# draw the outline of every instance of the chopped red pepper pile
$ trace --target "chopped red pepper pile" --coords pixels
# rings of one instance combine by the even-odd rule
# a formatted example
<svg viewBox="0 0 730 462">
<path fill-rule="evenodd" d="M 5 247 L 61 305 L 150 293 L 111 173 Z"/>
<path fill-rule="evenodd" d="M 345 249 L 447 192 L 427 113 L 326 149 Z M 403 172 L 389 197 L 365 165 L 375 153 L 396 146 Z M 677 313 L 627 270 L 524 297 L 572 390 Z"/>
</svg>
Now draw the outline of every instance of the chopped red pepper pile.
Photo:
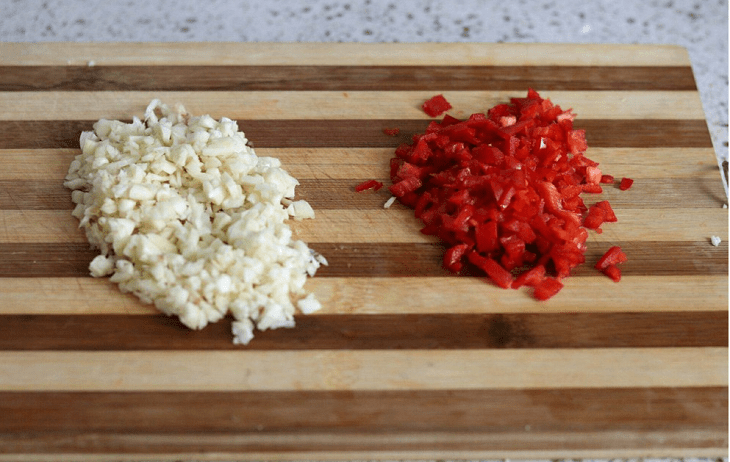
<svg viewBox="0 0 730 462">
<path fill-rule="evenodd" d="M 598 231 L 603 223 L 617 221 L 608 201 L 603 201 L 589 208 L 585 206 L 580 193 L 602 193 L 601 183 L 613 182 L 613 177 L 602 174 L 597 163 L 583 156 L 587 146 L 584 130 L 573 129 L 574 116 L 570 110 L 565 111 L 530 88 L 525 98 L 512 98 L 509 104 L 498 104 L 485 114 L 474 114 L 464 121 L 445 115 L 441 121 L 431 121 L 424 134 L 413 135 L 412 143 L 399 145 L 390 164 L 391 193 L 404 204 L 415 209 L 415 214 L 424 224 L 421 233 L 436 236 L 449 246 L 443 257 L 444 268 L 458 273 L 469 265 L 480 269 L 497 285 L 504 288 L 533 287 L 536 299 L 545 300 L 559 292 L 572 269 L 584 262 L 588 228 Z M 424 110 L 435 112 L 446 106 L 439 95 L 424 103 Z M 599 268 L 616 281 L 614 269 Z M 605 266 L 615 268 L 615 260 Z"/>
</svg>

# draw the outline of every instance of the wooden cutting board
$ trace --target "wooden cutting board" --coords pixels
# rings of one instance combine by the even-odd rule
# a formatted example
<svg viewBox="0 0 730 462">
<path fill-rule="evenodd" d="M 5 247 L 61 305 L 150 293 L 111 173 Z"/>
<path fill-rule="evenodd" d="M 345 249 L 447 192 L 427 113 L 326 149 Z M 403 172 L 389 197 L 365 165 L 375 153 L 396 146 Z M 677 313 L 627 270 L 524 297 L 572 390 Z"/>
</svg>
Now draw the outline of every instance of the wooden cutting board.
<svg viewBox="0 0 730 462">
<path fill-rule="evenodd" d="M 422 458 L 727 457 L 728 225 L 725 193 L 686 50 L 670 46 L 490 44 L 169 44 L 0 44 L 0 362 L 0 460 Z M 297 328 L 262 332 L 246 347 L 231 344 L 230 319 L 194 332 L 120 291 L 107 280 L 88 277 L 87 264 L 94 256 L 71 213 L 70 193 L 61 185 L 71 159 L 78 153 L 78 136 L 98 119 L 140 117 L 151 98 L 184 105 L 192 113 L 235 118 L 260 155 L 276 156 L 301 183 L 297 193 L 316 209 L 315 221 L 292 223 L 297 236 L 325 255 L 331 263 L 306 284 L 325 305 L 319 313 L 297 317 Z M 429 97 L 443 92 L 459 118 L 525 94 L 529 86 L 577 115 L 576 126 L 587 131 L 588 157 L 600 162 L 604 173 L 636 180 L 629 192 L 610 187 L 585 201 L 610 200 L 619 221 L 590 234 L 586 261 L 558 296 L 545 303 L 535 302 L 527 292 L 499 289 L 477 277 L 454 277 L 440 268 L 441 245 L 421 233 L 411 211 L 399 205 L 384 209 L 388 191 L 354 193 L 353 186 L 366 179 L 387 180 L 387 165 L 395 147 L 429 123 L 419 106 Z M 620 245 L 629 256 L 618 285 L 591 268 L 610 245 Z M 383 128 L 400 128 L 399 137 L 385 136 Z M 723 239 L 718 247 L 709 242 L 712 235 Z"/>
</svg>

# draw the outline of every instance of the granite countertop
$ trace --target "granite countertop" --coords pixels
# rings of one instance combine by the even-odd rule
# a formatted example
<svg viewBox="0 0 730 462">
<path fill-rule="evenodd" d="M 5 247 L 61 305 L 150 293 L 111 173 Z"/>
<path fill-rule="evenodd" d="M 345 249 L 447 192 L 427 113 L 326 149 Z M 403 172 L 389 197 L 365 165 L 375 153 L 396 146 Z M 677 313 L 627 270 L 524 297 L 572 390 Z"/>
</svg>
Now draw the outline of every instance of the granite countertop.
<svg viewBox="0 0 730 462">
<path fill-rule="evenodd" d="M 177 0 L 129 0 L 102 3 L 83 0 L 0 0 L 0 41 L 11 42 L 55 41 L 273 41 L 438 42 L 513 42 L 667 44 L 685 46 L 688 50 L 719 163 L 728 159 L 728 0 L 607 0 L 593 1 L 567 0 L 511 1 L 467 0 L 462 2 L 389 0 L 342 1 L 310 0 L 304 2 L 292 0 L 269 0 L 265 2 L 238 2 L 219 0 L 196 2 Z M 716 459 L 683 459 L 687 461 L 710 462 Z M 664 462 L 680 459 L 655 459 Z"/>
</svg>

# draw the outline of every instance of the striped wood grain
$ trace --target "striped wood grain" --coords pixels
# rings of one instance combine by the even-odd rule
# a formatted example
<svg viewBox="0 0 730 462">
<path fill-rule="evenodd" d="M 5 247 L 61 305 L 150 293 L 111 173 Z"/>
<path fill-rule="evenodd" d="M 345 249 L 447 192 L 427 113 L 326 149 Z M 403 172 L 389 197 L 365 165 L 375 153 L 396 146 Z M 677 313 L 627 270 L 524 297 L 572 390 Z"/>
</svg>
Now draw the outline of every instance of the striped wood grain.
<svg viewBox="0 0 730 462">
<path fill-rule="evenodd" d="M 686 50 L 673 46 L 511 44 L 0 44 L 0 104 L 9 109 L 0 116 L 0 401 L 0 460 L 99 460 L 175 458 L 485 458 L 727 456 L 728 224 L 724 193 Z M 246 348 L 230 343 L 230 319 L 193 332 L 103 280 L 88 278 L 86 267 L 94 254 L 70 213 L 72 202 L 61 182 L 78 147 L 78 135 L 101 117 L 132 120 L 154 96 L 170 104 L 182 102 L 190 112 L 235 118 L 260 155 L 277 156 L 301 183 L 296 192 L 316 209 L 315 221 L 291 223 L 296 235 L 327 256 L 331 263 L 306 284 L 325 305 L 319 313 L 297 317 L 297 328 L 260 332 Z M 444 93 L 455 107 L 451 114 L 462 118 L 525 92 L 528 86 L 577 113 L 576 127 L 586 129 L 590 156 L 608 173 L 637 180 L 629 192 L 608 184 L 602 194 L 585 197 L 587 203 L 608 199 L 620 221 L 590 235 L 586 262 L 550 303 L 538 303 L 526 292 L 497 289 L 472 271 L 456 277 L 439 268 L 441 245 L 419 232 L 418 222 L 399 203 L 385 211 L 388 190 L 355 194 L 352 186 L 367 178 L 387 180 L 387 165 L 394 148 L 429 123 L 419 104 L 435 93 Z M 621 245 L 630 256 L 618 285 L 592 270 L 592 264 L 611 245 Z M 400 136 L 385 136 L 383 128 L 400 128 Z M 712 234 L 724 239 L 718 248 L 708 244 Z"/>
</svg>

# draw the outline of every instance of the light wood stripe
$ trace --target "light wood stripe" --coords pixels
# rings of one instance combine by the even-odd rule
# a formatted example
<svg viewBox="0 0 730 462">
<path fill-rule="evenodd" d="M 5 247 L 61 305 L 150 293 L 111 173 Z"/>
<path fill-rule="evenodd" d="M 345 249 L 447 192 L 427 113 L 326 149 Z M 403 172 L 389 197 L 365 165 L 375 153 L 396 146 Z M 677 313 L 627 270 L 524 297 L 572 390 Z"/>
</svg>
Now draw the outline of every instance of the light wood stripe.
<svg viewBox="0 0 730 462">
<path fill-rule="evenodd" d="M 196 332 L 190 331 L 174 317 L 139 315 L 0 315 L 0 349 L 6 351 L 72 350 L 76 351 L 181 350 L 385 350 L 512 349 L 671 347 L 726 347 L 728 343 L 728 314 L 722 311 L 698 311 L 694 312 L 595 313 L 403 314 L 355 315 L 346 314 L 305 316 L 296 316 L 296 329 L 277 329 L 257 332 L 255 341 L 244 347 L 231 343 L 231 319 L 227 318 Z"/>
<path fill-rule="evenodd" d="M 591 388 L 728 386 L 728 348 L 706 347 L 701 348 L 645 348 L 529 350 L 470 350 L 294 351 L 200 352 L 196 351 L 174 352 L 145 351 L 125 352 L 0 352 L 0 391 L 144 391 L 345 390 L 536 389 Z"/>
<path fill-rule="evenodd" d="M 711 235 L 720 236 L 724 239 L 728 234 L 727 209 L 718 208 L 714 209 L 621 209 L 615 210 L 620 226 L 603 225 L 603 234 L 589 233 L 589 243 L 628 241 L 681 241 L 708 242 Z M 420 233 L 422 223 L 413 216 L 411 211 L 401 211 L 385 209 L 376 211 L 338 210 L 317 210 L 315 220 L 293 222 L 292 226 L 298 238 L 310 243 L 326 242 L 416 242 L 433 243 L 437 241 L 431 236 L 426 236 Z M 326 236 L 321 232 L 326 229 Z"/>
<path fill-rule="evenodd" d="M 624 241 L 708 242 L 708 251 L 716 248 L 709 244 L 710 237 L 716 235 L 726 241 L 728 234 L 727 210 L 719 207 L 715 209 L 615 209 L 619 222 L 604 224 L 602 234 L 589 233 L 589 244 Z M 346 243 L 437 243 L 436 238 L 419 233 L 422 225 L 409 210 L 382 209 L 378 210 L 317 210 L 315 219 L 289 222 L 297 238 L 309 243 L 335 242 Z M 72 216 L 68 210 L 0 210 L 0 244 L 51 243 L 87 243 L 86 236 L 78 226 L 78 220 Z"/>
<path fill-rule="evenodd" d="M 713 148 L 621 148 L 589 147 L 586 156 L 599 163 L 606 173 L 613 174 L 618 178 L 625 176 L 636 179 L 645 178 L 691 178 L 704 185 L 716 183 L 719 191 L 721 182 L 715 154 Z M 287 171 L 297 179 L 332 179 L 377 178 L 387 176 L 389 159 L 394 157 L 394 147 L 358 148 L 271 148 L 261 147 L 254 150 L 259 157 L 278 157 Z M 69 164 L 80 151 L 77 147 L 66 149 L 0 149 L 0 158 L 5 166 L 0 171 L 0 180 L 52 180 L 62 181 L 68 171 Z M 671 163 L 672 169 L 666 168 Z"/>
<path fill-rule="evenodd" d="M 438 65 L 473 65 L 478 64 L 497 65 L 644 66 L 686 66 L 690 64 L 688 52 L 684 47 L 669 45 L 653 45 L 649 53 L 643 45 L 615 44 L 460 43 L 411 43 L 407 44 L 385 43 L 148 43 L 44 43 L 42 47 L 29 43 L 3 43 L 0 54 L 5 65 L 88 65 L 91 60 L 96 65 L 142 65 L 146 66 L 169 65 Z"/>
<path fill-rule="evenodd" d="M 324 314 L 351 314 L 356 315 L 379 314 L 497 313 L 628 312 L 726 311 L 728 306 L 728 276 L 654 276 L 624 277 L 618 285 L 603 276 L 567 279 L 562 293 L 546 303 L 536 301 L 525 291 L 496 288 L 476 278 L 428 278 L 429 291 L 423 291 L 424 280 L 416 277 L 388 278 L 329 278 L 315 277 L 308 280 L 304 288 L 314 293 L 322 303 L 323 309 L 309 316 Z M 0 278 L 0 315 L 45 314 L 154 315 L 159 313 L 152 305 L 143 304 L 131 294 L 123 294 L 108 279 L 39 277 L 35 278 Z"/>
<path fill-rule="evenodd" d="M 456 313 L 483 312 L 505 313 L 528 312 L 546 313 L 568 311 L 585 312 L 646 311 L 681 311 L 689 309 L 718 310 L 728 310 L 728 282 L 725 276 L 643 276 L 622 278 L 620 283 L 616 284 L 604 277 L 568 278 L 562 296 L 558 295 L 550 302 L 542 303 L 535 300 L 524 291 L 498 289 L 477 279 L 463 278 L 433 278 L 428 280 L 429 291 L 423 291 L 424 283 L 420 278 L 375 279 L 349 278 L 312 278 L 307 286 L 323 304 L 322 313 L 360 313 L 364 314 L 391 313 L 431 313 L 452 312 Z"/>
<path fill-rule="evenodd" d="M 108 91 L 104 92 L 0 92 L 0 106 L 15 108 L 12 112 L 0 113 L 0 120 L 97 120 L 101 118 L 124 120 L 131 120 L 132 116 L 143 117 L 144 109 L 152 99 L 157 98 L 170 105 L 181 102 L 192 115 L 209 114 L 216 118 L 272 120 L 285 119 L 333 120 L 350 119 L 431 119 L 421 108 L 422 103 L 434 95 L 434 91 L 392 91 L 388 92 L 336 91 L 302 92 L 298 91 L 252 92 L 218 91 L 214 92 L 134 91 Z M 600 119 L 660 119 L 704 120 L 703 109 L 695 91 L 624 91 L 595 92 L 591 91 L 541 91 L 541 96 L 548 98 L 565 109 L 572 108 L 579 120 Z M 449 114 L 462 119 L 473 113 L 481 113 L 511 97 L 524 97 L 524 91 L 442 91 L 454 108 Z M 49 104 L 49 101 L 65 101 L 62 105 Z M 246 126 L 242 124 L 241 129 L 246 133 Z"/>
</svg>

